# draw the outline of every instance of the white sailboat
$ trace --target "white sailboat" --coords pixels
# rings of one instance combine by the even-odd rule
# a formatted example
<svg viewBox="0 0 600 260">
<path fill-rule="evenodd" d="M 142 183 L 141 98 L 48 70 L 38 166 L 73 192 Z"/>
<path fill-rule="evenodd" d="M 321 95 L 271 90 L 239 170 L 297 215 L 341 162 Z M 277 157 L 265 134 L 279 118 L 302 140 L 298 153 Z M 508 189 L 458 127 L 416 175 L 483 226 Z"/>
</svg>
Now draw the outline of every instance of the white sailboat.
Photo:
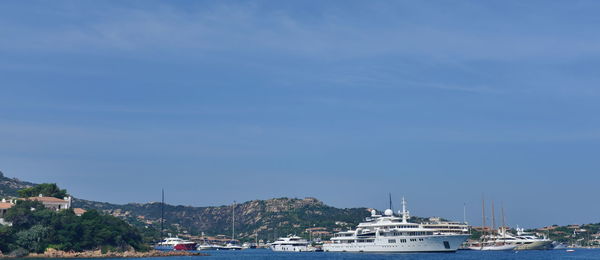
<svg viewBox="0 0 600 260">
<path fill-rule="evenodd" d="M 502 240 L 491 239 L 491 234 L 494 230 L 490 230 L 490 235 L 488 236 L 485 235 L 485 231 L 486 227 L 485 222 L 485 202 L 482 196 L 482 233 L 481 240 L 477 242 L 469 244 L 467 248 L 471 250 L 486 251 L 504 251 L 513 250 L 518 246 L 515 244 L 506 243 Z M 494 205 L 492 201 L 492 227 L 495 228 L 495 220 Z"/>
<path fill-rule="evenodd" d="M 231 241 L 224 246 L 217 249 L 218 250 L 242 250 L 243 248 L 242 246 L 238 245 L 235 241 L 235 209 L 236 203 L 235 200 L 232 206 L 232 237 Z"/>
</svg>

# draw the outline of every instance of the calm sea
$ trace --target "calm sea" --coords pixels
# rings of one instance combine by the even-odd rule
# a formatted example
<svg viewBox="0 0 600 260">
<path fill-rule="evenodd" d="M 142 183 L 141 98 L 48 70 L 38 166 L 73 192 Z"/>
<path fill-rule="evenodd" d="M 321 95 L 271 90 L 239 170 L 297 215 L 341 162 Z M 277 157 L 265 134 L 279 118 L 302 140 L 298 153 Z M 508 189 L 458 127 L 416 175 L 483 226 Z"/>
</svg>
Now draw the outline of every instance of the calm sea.
<svg viewBox="0 0 600 260">
<path fill-rule="evenodd" d="M 293 260 L 324 259 L 322 260 L 337 259 L 341 259 L 356 260 L 360 259 L 373 260 L 388 260 L 392 259 L 407 260 L 417 259 L 420 260 L 474 260 L 482 259 L 499 260 L 550 260 L 556 259 L 591 260 L 600 260 L 600 249 L 578 249 L 574 252 L 569 253 L 564 250 L 530 251 L 501 251 L 497 252 L 459 251 L 456 253 L 424 253 L 402 254 L 377 254 L 355 253 L 340 253 L 318 252 L 296 253 L 274 252 L 264 249 L 251 249 L 240 251 L 202 251 L 211 255 L 206 257 L 172 257 L 163 259 L 173 260 L 197 258 L 199 260 L 209 260 L 213 259 L 218 260 L 233 259 L 256 260 L 274 259 Z M 162 258 L 152 258 L 151 260 L 156 260 Z"/>
</svg>

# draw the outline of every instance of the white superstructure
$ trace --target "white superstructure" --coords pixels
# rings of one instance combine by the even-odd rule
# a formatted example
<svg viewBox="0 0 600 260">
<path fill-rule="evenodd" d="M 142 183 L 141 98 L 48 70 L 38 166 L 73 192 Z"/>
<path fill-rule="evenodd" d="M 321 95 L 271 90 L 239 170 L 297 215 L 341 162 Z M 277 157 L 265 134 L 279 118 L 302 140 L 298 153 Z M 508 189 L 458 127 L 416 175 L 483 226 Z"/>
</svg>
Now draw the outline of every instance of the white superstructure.
<svg viewBox="0 0 600 260">
<path fill-rule="evenodd" d="M 310 244 L 307 240 L 297 236 L 291 235 L 287 237 L 280 238 L 274 242 L 270 244 L 270 249 L 274 251 L 280 251 L 299 252 L 314 251 Z"/>
<path fill-rule="evenodd" d="M 367 218 L 365 222 L 360 223 L 355 230 L 352 230 L 336 233 L 329 243 L 323 244 L 323 250 L 331 252 L 385 252 L 389 253 L 412 252 L 455 252 L 458 248 L 469 236 L 468 234 L 452 233 L 443 233 L 439 232 L 434 229 L 426 228 L 420 224 L 408 222 L 409 214 L 406 208 L 406 203 L 404 199 L 402 200 L 403 208 L 399 213 L 402 217 L 394 216 L 392 209 L 386 209 L 383 215 L 377 215 L 377 211 L 373 210 L 370 218 Z"/>
</svg>

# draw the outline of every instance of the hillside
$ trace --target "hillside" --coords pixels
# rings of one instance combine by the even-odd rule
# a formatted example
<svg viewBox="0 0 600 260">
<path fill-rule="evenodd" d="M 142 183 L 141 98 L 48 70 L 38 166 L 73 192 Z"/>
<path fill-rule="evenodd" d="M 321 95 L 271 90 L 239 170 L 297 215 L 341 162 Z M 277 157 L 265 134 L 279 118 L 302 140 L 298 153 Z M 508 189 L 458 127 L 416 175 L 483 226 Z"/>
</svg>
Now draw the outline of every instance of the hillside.
<svg viewBox="0 0 600 260">
<path fill-rule="evenodd" d="M 299 199 L 295 198 L 277 198 L 268 200 L 254 200 L 235 205 L 236 217 L 236 233 L 240 238 L 249 237 L 257 234 L 260 238 L 271 239 L 279 235 L 284 235 L 292 233 L 302 234 L 306 228 L 315 227 L 322 227 L 329 231 L 347 226 L 353 226 L 370 214 L 367 208 L 340 209 L 329 206 L 314 198 Z M 230 234 L 232 219 L 232 205 L 209 207 L 198 207 L 165 205 L 165 217 L 166 223 L 176 229 L 180 233 L 186 232 L 192 234 Z M 74 201 L 76 207 L 101 209 L 114 215 L 134 221 L 140 221 L 158 228 L 161 211 L 161 203 L 130 204 L 118 205 L 82 200 Z"/>
<path fill-rule="evenodd" d="M 17 191 L 21 189 L 32 187 L 32 186 L 36 184 L 33 183 L 22 181 L 16 178 L 11 178 L 5 177 L 3 173 L 0 170 L 0 197 L 13 196 L 17 196 Z"/>
<path fill-rule="evenodd" d="M 314 198 L 278 198 L 267 200 L 254 200 L 236 204 L 236 237 L 242 238 L 252 236 L 256 234 L 263 239 L 271 239 L 275 236 L 293 233 L 303 235 L 306 228 L 321 227 L 330 232 L 336 229 L 353 226 L 368 216 L 369 212 L 366 208 L 355 208 L 341 209 L 329 206 Z M 165 204 L 165 226 L 171 233 L 199 235 L 203 232 L 208 235 L 231 234 L 232 210 L 231 205 L 207 207 L 177 206 Z M 161 204 L 156 202 L 150 203 L 133 203 L 121 205 L 74 198 L 72 206 L 87 209 L 97 209 L 126 220 L 134 225 L 142 227 L 148 226 L 159 229 L 160 224 Z M 0 197 L 17 196 L 17 190 L 34 186 L 35 184 L 17 179 L 5 177 L 0 171 Z"/>
</svg>

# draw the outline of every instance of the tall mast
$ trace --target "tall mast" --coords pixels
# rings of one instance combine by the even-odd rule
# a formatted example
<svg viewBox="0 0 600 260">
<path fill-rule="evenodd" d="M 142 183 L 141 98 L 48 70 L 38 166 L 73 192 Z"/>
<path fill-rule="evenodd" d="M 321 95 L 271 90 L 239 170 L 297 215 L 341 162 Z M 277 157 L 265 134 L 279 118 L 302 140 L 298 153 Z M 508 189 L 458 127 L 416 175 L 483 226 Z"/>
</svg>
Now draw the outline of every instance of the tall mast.
<svg viewBox="0 0 600 260">
<path fill-rule="evenodd" d="M 502 227 L 503 237 L 505 238 L 506 231 L 505 226 L 506 228 L 505 224 L 505 220 L 504 209 L 503 202 L 501 206 L 502 222 Z"/>
<path fill-rule="evenodd" d="M 162 189 L 162 193 L 161 208 L 161 232 L 160 230 L 161 235 L 161 239 L 165 238 L 164 237 L 164 233 L 163 235 L 164 229 L 164 189 Z"/>
<path fill-rule="evenodd" d="M 494 201 L 492 201 L 492 227 L 491 231 L 492 233 L 495 232 L 496 228 L 495 223 L 495 216 L 494 205 Z"/>
<path fill-rule="evenodd" d="M 235 208 L 236 202 L 234 201 L 232 208 L 232 239 L 231 243 L 233 244 L 235 239 Z"/>
<path fill-rule="evenodd" d="M 389 209 L 391 209 L 393 213 L 392 201 L 391 194 L 390 192 L 389 194 Z"/>
<path fill-rule="evenodd" d="M 463 203 L 463 223 L 467 223 L 466 220 L 466 203 Z"/>
<path fill-rule="evenodd" d="M 403 223 L 407 223 L 408 213 L 406 209 L 406 202 L 403 196 L 402 201 L 402 221 Z"/>
<path fill-rule="evenodd" d="M 483 241 L 483 236 L 485 233 L 486 224 L 485 217 L 485 203 L 484 196 L 482 193 L 482 239 Z"/>
</svg>

